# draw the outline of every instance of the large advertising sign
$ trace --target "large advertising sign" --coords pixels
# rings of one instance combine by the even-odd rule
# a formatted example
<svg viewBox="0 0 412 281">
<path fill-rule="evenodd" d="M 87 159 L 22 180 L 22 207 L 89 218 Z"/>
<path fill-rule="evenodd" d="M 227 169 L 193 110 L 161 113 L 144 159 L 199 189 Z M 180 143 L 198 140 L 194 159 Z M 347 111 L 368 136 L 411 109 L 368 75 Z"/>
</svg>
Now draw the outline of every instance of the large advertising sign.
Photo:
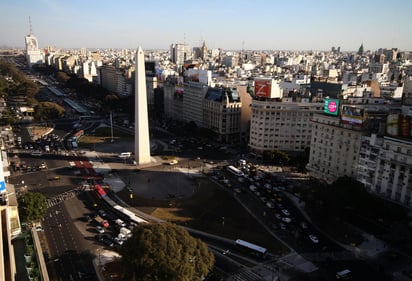
<svg viewBox="0 0 412 281">
<path fill-rule="evenodd" d="M 324 113 L 331 115 L 337 116 L 339 113 L 339 105 L 340 101 L 337 99 L 332 99 L 328 98 L 325 100 L 324 107 Z"/>
<path fill-rule="evenodd" d="M 342 108 L 341 115 L 341 119 L 342 123 L 344 123 L 361 126 L 363 122 L 363 116 L 364 110 L 360 108 L 351 106 L 343 106 Z"/>
<path fill-rule="evenodd" d="M 272 86 L 272 79 L 257 79 L 253 82 L 255 83 L 254 88 L 255 92 L 255 96 L 269 98 L 271 98 Z"/>
<path fill-rule="evenodd" d="M 386 133 L 390 136 L 408 139 L 412 138 L 412 130 L 411 128 L 412 120 L 411 116 L 400 114 L 389 114 L 387 118 L 386 129 Z"/>
</svg>

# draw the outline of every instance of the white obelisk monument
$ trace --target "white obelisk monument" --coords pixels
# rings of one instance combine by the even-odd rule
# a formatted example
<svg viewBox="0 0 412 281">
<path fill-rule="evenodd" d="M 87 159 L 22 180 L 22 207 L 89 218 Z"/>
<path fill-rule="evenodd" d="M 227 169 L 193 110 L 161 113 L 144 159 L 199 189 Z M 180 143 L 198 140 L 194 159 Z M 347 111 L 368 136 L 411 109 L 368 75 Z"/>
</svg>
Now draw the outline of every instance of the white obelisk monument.
<svg viewBox="0 0 412 281">
<path fill-rule="evenodd" d="M 146 79 L 145 68 L 144 53 L 141 47 L 139 46 L 136 52 L 135 80 L 135 160 L 138 165 L 150 163 L 151 161 L 150 149 L 149 132 L 148 119 L 147 100 Z"/>
</svg>

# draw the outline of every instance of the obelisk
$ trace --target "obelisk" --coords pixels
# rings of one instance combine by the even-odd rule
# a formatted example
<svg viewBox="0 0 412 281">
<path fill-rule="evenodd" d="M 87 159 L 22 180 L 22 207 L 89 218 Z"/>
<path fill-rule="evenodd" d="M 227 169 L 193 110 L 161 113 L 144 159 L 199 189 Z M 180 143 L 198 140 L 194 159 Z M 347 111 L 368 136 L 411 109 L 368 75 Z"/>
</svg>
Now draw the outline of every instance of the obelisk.
<svg viewBox="0 0 412 281">
<path fill-rule="evenodd" d="M 136 52 L 135 79 L 135 160 L 138 165 L 150 163 L 151 161 L 150 149 L 149 132 L 148 119 L 146 79 L 145 68 L 144 53 L 141 47 L 139 46 Z"/>
</svg>

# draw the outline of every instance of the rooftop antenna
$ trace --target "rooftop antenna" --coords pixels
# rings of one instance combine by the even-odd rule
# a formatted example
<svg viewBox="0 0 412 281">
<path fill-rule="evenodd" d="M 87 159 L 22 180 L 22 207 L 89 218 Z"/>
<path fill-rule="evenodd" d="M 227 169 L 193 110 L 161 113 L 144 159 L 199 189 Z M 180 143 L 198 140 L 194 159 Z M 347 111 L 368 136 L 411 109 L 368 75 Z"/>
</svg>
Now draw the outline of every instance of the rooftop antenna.
<svg viewBox="0 0 412 281">
<path fill-rule="evenodd" d="M 29 25 L 30 35 L 32 35 L 32 27 L 31 18 L 29 15 Z"/>
</svg>

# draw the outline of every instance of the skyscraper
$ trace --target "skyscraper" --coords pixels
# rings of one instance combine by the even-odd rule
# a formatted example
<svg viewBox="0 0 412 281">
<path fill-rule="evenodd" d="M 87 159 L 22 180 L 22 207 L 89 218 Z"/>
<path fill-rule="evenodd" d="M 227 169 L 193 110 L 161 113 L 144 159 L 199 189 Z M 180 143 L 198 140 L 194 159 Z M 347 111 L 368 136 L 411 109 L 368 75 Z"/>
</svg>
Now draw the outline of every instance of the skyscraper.
<svg viewBox="0 0 412 281">
<path fill-rule="evenodd" d="M 149 135 L 148 118 L 146 84 L 144 53 L 141 47 L 139 46 L 136 52 L 135 80 L 135 159 L 138 165 L 150 163 L 151 162 L 150 147 Z"/>
<path fill-rule="evenodd" d="M 25 36 L 26 54 L 26 55 L 27 62 L 30 68 L 33 64 L 44 63 L 44 54 L 38 47 L 38 43 L 37 38 L 32 34 L 31 21 L 29 17 L 30 29 L 30 34 Z"/>
</svg>

